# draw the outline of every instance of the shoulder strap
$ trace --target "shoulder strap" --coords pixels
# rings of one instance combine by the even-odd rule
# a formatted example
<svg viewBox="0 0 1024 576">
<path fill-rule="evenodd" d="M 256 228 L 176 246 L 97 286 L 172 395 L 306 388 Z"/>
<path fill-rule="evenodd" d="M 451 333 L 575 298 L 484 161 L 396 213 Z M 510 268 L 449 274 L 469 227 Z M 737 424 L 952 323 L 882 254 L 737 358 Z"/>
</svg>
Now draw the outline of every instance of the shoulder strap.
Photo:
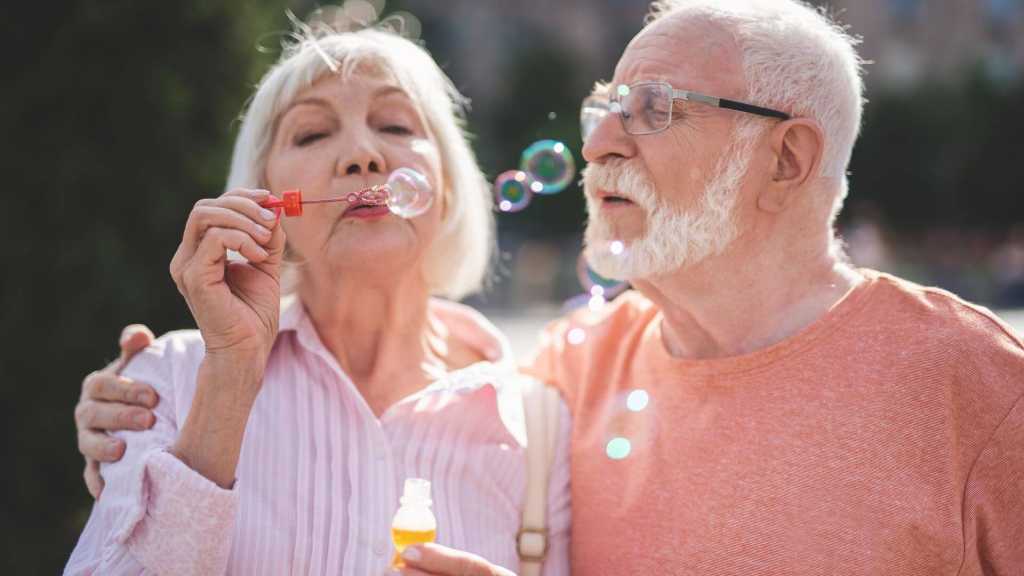
<svg viewBox="0 0 1024 576">
<path fill-rule="evenodd" d="M 548 532 L 546 522 L 547 498 L 550 470 L 554 457 L 559 427 L 559 395 L 557 390 L 531 378 L 526 378 L 523 385 L 523 399 L 527 438 L 527 481 L 521 528 L 517 536 L 517 545 L 520 558 L 520 576 L 539 576 L 547 550 Z"/>
</svg>

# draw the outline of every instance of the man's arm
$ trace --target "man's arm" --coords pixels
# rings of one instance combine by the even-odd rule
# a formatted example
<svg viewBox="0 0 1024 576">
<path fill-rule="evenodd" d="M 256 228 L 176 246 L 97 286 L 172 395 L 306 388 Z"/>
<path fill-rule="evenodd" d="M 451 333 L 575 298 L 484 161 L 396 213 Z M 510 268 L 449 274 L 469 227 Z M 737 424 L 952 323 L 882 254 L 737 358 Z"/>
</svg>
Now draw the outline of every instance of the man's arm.
<svg viewBox="0 0 1024 576">
<path fill-rule="evenodd" d="M 960 576 L 1024 574 L 1024 397 L 1020 397 L 1002 421 L 974 464 L 968 477 L 964 498 L 963 515 L 965 548 L 963 564 L 959 572 Z"/>
</svg>

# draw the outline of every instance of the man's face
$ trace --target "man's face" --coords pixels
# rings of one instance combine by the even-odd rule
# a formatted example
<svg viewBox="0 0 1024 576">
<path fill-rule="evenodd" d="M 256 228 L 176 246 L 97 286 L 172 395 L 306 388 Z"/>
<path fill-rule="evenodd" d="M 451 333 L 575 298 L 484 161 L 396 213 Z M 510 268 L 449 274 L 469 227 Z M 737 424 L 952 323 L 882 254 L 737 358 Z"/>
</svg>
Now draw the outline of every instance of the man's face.
<svg viewBox="0 0 1024 576">
<path fill-rule="evenodd" d="M 665 274 L 721 252 L 735 235 L 734 209 L 750 151 L 748 146 L 733 146 L 734 117 L 731 112 L 695 102 L 674 100 L 671 126 L 662 132 L 637 136 L 626 132 L 618 114 L 609 114 L 589 135 L 582 152 L 589 164 L 584 173 L 584 185 L 590 217 L 586 235 L 588 260 L 599 273 L 626 280 Z M 743 94 L 742 71 L 733 43 L 718 30 L 670 16 L 647 27 L 628 46 L 618 64 L 611 87 L 646 81 L 664 81 L 676 88 L 725 97 L 737 97 Z M 611 245 L 621 241 L 622 253 Z"/>
</svg>

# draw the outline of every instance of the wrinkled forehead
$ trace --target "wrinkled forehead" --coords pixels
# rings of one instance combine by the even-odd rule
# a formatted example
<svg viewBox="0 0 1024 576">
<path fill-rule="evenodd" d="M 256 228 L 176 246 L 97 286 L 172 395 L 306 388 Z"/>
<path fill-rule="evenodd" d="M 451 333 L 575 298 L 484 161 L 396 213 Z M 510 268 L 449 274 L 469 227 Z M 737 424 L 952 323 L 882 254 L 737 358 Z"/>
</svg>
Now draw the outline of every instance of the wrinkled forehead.
<svg viewBox="0 0 1024 576">
<path fill-rule="evenodd" d="M 635 36 L 626 48 L 616 67 L 613 84 L 630 84 L 641 81 L 659 80 L 668 82 L 677 88 L 711 93 L 723 97 L 743 95 L 745 85 L 740 52 L 732 35 L 721 27 L 696 16 L 681 13 L 667 16 L 652 23 Z"/>
</svg>

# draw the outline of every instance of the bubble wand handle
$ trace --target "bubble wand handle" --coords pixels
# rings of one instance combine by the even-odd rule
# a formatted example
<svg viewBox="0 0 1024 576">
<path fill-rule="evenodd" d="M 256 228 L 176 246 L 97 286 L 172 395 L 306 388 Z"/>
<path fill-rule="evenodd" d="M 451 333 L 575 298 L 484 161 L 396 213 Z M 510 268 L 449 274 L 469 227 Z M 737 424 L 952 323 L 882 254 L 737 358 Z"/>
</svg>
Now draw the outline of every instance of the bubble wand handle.
<svg viewBox="0 0 1024 576">
<path fill-rule="evenodd" d="M 390 188 L 386 185 L 376 185 L 356 192 L 352 192 L 338 197 L 314 200 L 303 200 L 301 190 L 291 190 L 283 192 L 281 199 L 269 199 L 260 203 L 260 207 L 282 209 L 286 216 L 302 216 L 302 206 L 306 204 L 315 204 L 337 202 L 346 202 L 353 205 L 358 202 L 369 205 L 386 205 Z"/>
</svg>

